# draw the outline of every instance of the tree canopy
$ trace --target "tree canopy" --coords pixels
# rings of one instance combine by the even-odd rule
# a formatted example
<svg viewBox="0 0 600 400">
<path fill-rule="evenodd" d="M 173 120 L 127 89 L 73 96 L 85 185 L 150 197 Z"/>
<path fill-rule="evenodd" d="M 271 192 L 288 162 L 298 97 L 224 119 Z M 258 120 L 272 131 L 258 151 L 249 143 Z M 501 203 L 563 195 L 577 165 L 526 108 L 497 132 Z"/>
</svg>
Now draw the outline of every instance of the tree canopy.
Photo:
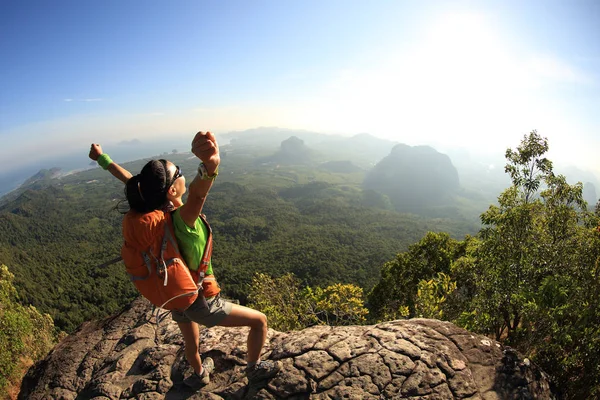
<svg viewBox="0 0 600 400">
<path fill-rule="evenodd" d="M 600 212 L 598 205 L 592 213 L 583 199 L 581 183 L 569 185 L 564 176 L 554 174 L 551 161 L 544 157 L 548 149 L 548 140 L 532 130 L 515 150 L 508 149 L 506 171 L 511 177 L 512 185 L 499 195 L 497 205 L 493 205 L 480 216 L 484 227 L 476 236 L 457 241 L 441 234 L 429 234 L 383 267 L 380 281 L 369 294 L 369 304 L 374 317 L 425 316 L 448 319 L 470 330 L 491 335 L 516 347 L 537 362 L 553 377 L 557 387 L 566 398 L 592 398 L 600 395 L 600 234 L 598 227 Z"/>
<path fill-rule="evenodd" d="M 309 166 L 256 165 L 251 157 L 227 155 L 228 168 L 224 167 L 205 207 L 215 234 L 214 267 L 225 295 L 264 311 L 273 327 L 284 331 L 317 324 L 360 324 L 407 317 L 443 318 L 475 332 L 487 334 L 519 349 L 549 373 L 565 399 L 600 397 L 600 248 L 600 202 L 591 211 L 584 199 L 582 183 L 570 185 L 565 177 L 554 173 L 552 162 L 546 158 L 548 140 L 532 130 L 515 149 L 506 150 L 506 168 L 512 184 L 480 215 L 481 227 L 475 227 L 466 220 L 418 216 L 394 212 L 390 198 L 379 191 L 362 189 L 365 171 L 334 172 Z M 51 315 L 58 329 L 70 331 L 83 321 L 114 313 L 137 295 L 121 264 L 105 265 L 119 254 L 121 243 L 120 214 L 113 209 L 123 198 L 121 184 L 97 169 L 55 181 L 40 177 L 29 190 L 18 191 L 0 205 L 0 262 L 11 266 L 13 277 L 3 266 L 0 291 L 0 344 L 3 356 L 0 370 L 9 372 L 31 336 L 34 320 L 46 332 L 53 330 Z M 185 153 L 171 156 L 185 170 L 196 169 Z M 132 170 L 141 169 L 142 160 L 127 166 Z"/>
</svg>

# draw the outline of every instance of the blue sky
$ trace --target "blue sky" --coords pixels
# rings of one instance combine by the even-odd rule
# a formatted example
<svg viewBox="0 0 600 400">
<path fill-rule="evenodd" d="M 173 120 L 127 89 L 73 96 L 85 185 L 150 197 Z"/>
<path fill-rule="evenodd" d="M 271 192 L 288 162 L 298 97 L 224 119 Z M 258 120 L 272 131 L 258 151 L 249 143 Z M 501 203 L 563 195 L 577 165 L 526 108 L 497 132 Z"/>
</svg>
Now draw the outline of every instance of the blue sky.
<svg viewBox="0 0 600 400">
<path fill-rule="evenodd" d="M 595 0 L 549 1 L 296 1 L 125 1 L 5 0 L 0 2 L 0 154 L 7 168 L 22 166 L 31 159 L 86 150 L 92 140 L 110 145 L 124 139 L 150 140 L 171 135 L 191 135 L 198 130 L 228 131 L 267 126 L 308 129 L 328 133 L 356 134 L 362 132 L 411 144 L 432 144 L 442 150 L 453 146 L 464 147 L 474 152 L 502 154 L 506 147 L 515 147 L 524 134 L 534 128 L 549 138 L 552 159 L 600 172 L 597 155 L 600 141 L 600 2 Z"/>
</svg>

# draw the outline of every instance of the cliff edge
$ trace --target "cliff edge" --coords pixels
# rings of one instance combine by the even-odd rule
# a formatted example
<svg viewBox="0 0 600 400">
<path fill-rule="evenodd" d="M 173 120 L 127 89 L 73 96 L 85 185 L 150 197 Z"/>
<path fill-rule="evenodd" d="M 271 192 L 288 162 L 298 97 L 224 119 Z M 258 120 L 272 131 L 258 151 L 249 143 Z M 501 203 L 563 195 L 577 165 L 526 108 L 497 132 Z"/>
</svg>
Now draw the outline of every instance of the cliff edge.
<svg viewBox="0 0 600 400">
<path fill-rule="evenodd" d="M 201 330 L 201 353 L 214 359 L 216 367 L 209 385 L 194 393 L 181 382 L 190 370 L 183 353 L 183 340 L 175 322 L 167 314 L 157 327 L 150 304 L 141 298 L 134 301 L 119 314 L 105 320 L 84 323 L 76 332 L 62 340 L 48 356 L 31 368 L 22 383 L 19 399 L 281 399 L 548 399 L 552 398 L 546 375 L 526 359 L 521 359 L 516 352 L 484 336 L 473 334 L 447 322 L 424 319 L 400 320 L 369 326 L 332 327 L 318 326 L 286 333 L 270 330 L 263 358 L 283 361 L 284 368 L 271 380 L 249 385 L 244 375 L 247 328 L 226 328 L 218 327 Z"/>
</svg>

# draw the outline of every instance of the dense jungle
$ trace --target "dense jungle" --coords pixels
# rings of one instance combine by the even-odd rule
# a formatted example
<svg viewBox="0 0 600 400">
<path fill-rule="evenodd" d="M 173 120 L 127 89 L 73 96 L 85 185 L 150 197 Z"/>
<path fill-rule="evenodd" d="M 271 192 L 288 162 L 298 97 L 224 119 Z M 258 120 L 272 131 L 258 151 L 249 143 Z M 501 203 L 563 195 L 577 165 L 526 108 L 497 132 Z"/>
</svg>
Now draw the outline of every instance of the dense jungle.
<svg viewBox="0 0 600 400">
<path fill-rule="evenodd" d="M 277 141 L 278 145 L 249 146 L 242 136 L 232 135 L 222 149 L 222 167 L 204 210 L 215 232 L 214 270 L 226 296 L 264 311 L 274 329 L 291 330 L 317 324 L 346 325 L 416 317 L 443 319 L 514 346 L 552 376 L 556 392 L 565 399 L 600 396 L 600 258 L 599 205 L 584 201 L 584 184 L 569 184 L 565 176 L 555 173 L 552 162 L 545 157 L 550 144 L 534 130 L 512 149 L 506 149 L 506 187 L 492 200 L 474 187 L 465 187 L 450 158 L 430 148 L 385 143 L 369 152 L 362 141 L 374 142 L 363 135 L 335 144 L 337 151 L 327 153 L 299 134 Z M 96 167 L 64 176 L 52 170 L 43 171 L 0 200 L 0 351 L 0 390 L 7 390 L 29 364 L 43 356 L 55 342 L 85 321 L 110 315 L 138 296 L 117 259 L 122 241 L 120 225 L 125 206 L 122 184 Z M 189 153 L 172 150 L 157 156 L 178 164 L 187 176 L 194 176 L 198 161 Z M 146 159 L 122 164 L 131 171 L 139 171 Z"/>
</svg>

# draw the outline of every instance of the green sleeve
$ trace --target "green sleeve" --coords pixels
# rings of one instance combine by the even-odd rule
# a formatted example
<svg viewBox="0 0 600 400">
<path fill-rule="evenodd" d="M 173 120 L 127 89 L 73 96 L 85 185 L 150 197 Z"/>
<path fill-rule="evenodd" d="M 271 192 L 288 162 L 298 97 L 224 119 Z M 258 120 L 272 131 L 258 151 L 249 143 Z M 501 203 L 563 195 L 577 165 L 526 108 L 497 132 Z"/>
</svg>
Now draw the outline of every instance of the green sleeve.
<svg viewBox="0 0 600 400">
<path fill-rule="evenodd" d="M 200 218 L 197 219 L 193 228 L 189 227 L 183 220 L 180 215 L 179 209 L 178 209 L 172 213 L 172 217 L 174 228 L 174 232 L 181 254 L 189 269 L 195 271 L 197 270 L 203 255 L 204 249 L 208 235 L 208 229 L 204 224 Z M 207 274 L 212 274 L 212 260 L 207 270 Z"/>
</svg>

